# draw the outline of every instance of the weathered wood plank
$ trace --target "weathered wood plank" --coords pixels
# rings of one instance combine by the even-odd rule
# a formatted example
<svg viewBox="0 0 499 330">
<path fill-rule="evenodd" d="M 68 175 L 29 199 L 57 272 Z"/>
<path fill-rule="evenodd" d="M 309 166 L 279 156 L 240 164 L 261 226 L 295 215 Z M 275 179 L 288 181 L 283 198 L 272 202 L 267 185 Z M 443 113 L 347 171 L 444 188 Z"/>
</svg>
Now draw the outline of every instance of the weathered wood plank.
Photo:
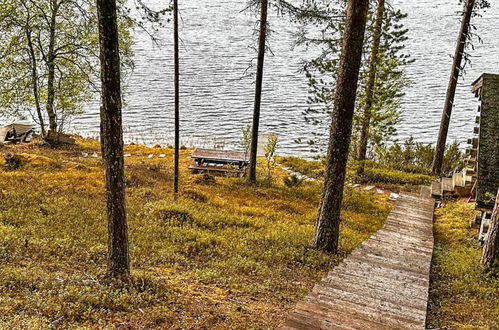
<svg viewBox="0 0 499 330">
<path fill-rule="evenodd" d="M 219 161 L 236 162 L 244 162 L 248 161 L 247 155 L 243 152 L 236 151 L 230 150 L 205 149 L 198 148 L 193 151 L 190 157 L 197 159 L 202 159 Z"/>
<path fill-rule="evenodd" d="M 442 177 L 442 181 L 443 191 L 446 192 L 452 192 L 454 191 L 454 187 L 453 180 L 452 178 L 448 178 L 444 177 L 443 179 Z"/>
<path fill-rule="evenodd" d="M 443 189 L 441 182 L 435 181 L 431 183 L 431 186 L 432 196 L 441 197 L 443 196 Z"/>
<path fill-rule="evenodd" d="M 429 274 L 433 248 L 433 216 L 434 200 L 424 197 L 402 194 L 386 221 L 385 226 L 365 242 L 339 265 L 329 272 L 321 282 L 315 285 L 312 291 L 289 315 L 282 329 L 424 329 L 425 326 L 429 284 Z"/>
</svg>

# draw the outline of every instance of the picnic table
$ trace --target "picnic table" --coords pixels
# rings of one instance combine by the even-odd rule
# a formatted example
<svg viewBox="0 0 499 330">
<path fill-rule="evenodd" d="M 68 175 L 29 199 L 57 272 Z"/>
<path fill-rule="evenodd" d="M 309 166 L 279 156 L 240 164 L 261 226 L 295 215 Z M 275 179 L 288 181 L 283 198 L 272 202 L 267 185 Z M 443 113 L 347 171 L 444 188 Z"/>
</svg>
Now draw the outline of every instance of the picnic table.
<svg viewBox="0 0 499 330">
<path fill-rule="evenodd" d="M 0 127 L 0 143 L 10 143 L 27 142 L 31 139 L 31 135 L 33 132 L 33 127 L 31 124 L 19 123 L 12 123 L 7 125 Z"/>
<path fill-rule="evenodd" d="M 230 150 L 206 149 L 196 148 L 190 157 L 194 160 L 194 164 L 188 168 L 194 173 L 214 173 L 231 174 L 243 177 L 246 172 L 246 167 L 248 166 L 249 162 L 248 158 L 245 152 Z"/>
</svg>

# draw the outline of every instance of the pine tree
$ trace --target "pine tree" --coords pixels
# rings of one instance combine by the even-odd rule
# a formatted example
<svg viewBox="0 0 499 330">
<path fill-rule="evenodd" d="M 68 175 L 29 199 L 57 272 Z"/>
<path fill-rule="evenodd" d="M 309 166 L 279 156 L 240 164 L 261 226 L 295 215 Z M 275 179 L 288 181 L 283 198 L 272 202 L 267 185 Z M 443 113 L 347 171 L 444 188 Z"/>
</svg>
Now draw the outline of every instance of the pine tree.
<svg viewBox="0 0 499 330">
<path fill-rule="evenodd" d="M 108 271 L 111 276 L 127 275 L 130 271 L 127 217 L 125 203 L 125 186 L 122 118 L 122 100 L 121 93 L 119 41 L 116 0 L 97 0 L 97 7 L 99 32 L 101 74 L 101 99 L 102 103 L 101 110 L 101 135 L 103 158 L 105 164 L 106 180 L 106 191 L 108 226 Z"/>
<path fill-rule="evenodd" d="M 175 108 L 174 112 L 175 122 L 175 134 L 174 167 L 174 198 L 176 201 L 178 197 L 179 187 L 179 154 L 180 134 L 179 103 L 179 46 L 178 23 L 178 0 L 173 0 L 173 10 L 174 38 L 174 74 L 175 96 Z"/>
<path fill-rule="evenodd" d="M 257 66 L 256 82 L 255 91 L 254 110 L 253 114 L 252 137 L 250 151 L 249 176 L 249 181 L 256 184 L 256 172 L 257 162 L 258 142 L 260 113 L 262 92 L 264 60 L 266 47 L 267 25 L 268 0 L 260 0 L 260 17 L 259 40 Z"/>
<path fill-rule="evenodd" d="M 372 110 L 376 77 L 380 46 L 382 30 L 382 25 L 384 20 L 385 8 L 385 0 L 378 0 L 372 40 L 371 54 L 369 59 L 368 80 L 365 93 L 365 103 L 363 108 L 363 112 L 361 120 L 361 124 L 360 137 L 357 150 L 357 159 L 361 161 L 365 160 L 367 151 L 369 130 L 372 114 Z M 359 174 L 363 173 L 363 164 L 359 168 Z"/>
<path fill-rule="evenodd" d="M 445 152 L 447 136 L 453 107 L 457 84 L 461 71 L 462 62 L 464 55 L 465 49 L 469 36 L 471 19 L 475 4 L 475 0 L 466 0 L 464 7 L 462 22 L 457 41 L 455 53 L 451 69 L 451 73 L 449 82 L 443 111 L 441 121 L 438 139 L 437 141 L 436 150 L 432 166 L 432 173 L 436 175 L 440 175 L 442 171 L 443 158 Z"/>
<path fill-rule="evenodd" d="M 404 95 L 405 88 L 409 83 L 404 71 L 404 66 L 411 61 L 409 56 L 404 53 L 407 31 L 402 22 L 407 15 L 390 7 L 385 7 L 380 32 L 379 48 L 377 53 L 374 71 L 374 83 L 371 79 L 372 94 L 368 92 L 372 56 L 376 24 L 376 9 L 368 15 L 369 27 L 366 31 L 366 42 L 364 46 L 364 56 L 370 60 L 362 62 L 352 141 L 352 146 L 358 153 L 366 110 L 368 95 L 371 104 L 368 113 L 369 117 L 367 134 L 365 134 L 366 151 L 377 145 L 384 144 L 396 131 L 396 126 L 401 120 L 401 100 Z M 336 74 L 338 66 L 338 57 L 345 17 L 340 12 L 343 2 L 339 1 L 336 6 L 323 6 L 316 3 L 312 6 L 303 7 L 298 18 L 303 24 L 298 40 L 298 44 L 320 50 L 320 55 L 307 62 L 304 68 L 309 81 L 309 90 L 311 95 L 308 100 L 310 107 L 303 113 L 306 123 L 319 127 L 313 131 L 314 138 L 305 141 L 297 139 L 298 143 L 306 142 L 310 147 L 310 151 L 316 153 L 320 158 L 324 153 L 327 142 L 325 133 L 330 122 L 336 84 Z M 320 27 L 320 34 L 315 34 L 307 29 L 311 25 Z"/>
<path fill-rule="evenodd" d="M 359 74 L 361 63 L 369 0 L 349 0 L 346 12 L 346 22 L 343 37 L 342 49 L 338 72 L 329 143 L 323 191 L 319 209 L 314 242 L 315 248 L 329 252 L 336 253 L 338 249 L 339 236 L 340 214 L 350 142 Z"/>
</svg>

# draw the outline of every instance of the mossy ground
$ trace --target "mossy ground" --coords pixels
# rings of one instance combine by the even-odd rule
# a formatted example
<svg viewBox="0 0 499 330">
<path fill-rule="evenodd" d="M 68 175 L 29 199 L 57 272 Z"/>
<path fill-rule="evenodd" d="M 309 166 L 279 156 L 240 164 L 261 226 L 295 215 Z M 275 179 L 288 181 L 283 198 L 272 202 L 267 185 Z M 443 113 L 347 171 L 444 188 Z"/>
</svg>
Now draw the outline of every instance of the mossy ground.
<svg viewBox="0 0 499 330">
<path fill-rule="evenodd" d="M 411 173 L 387 167 L 372 161 L 363 161 L 364 167 L 364 173 L 358 176 L 357 171 L 360 165 L 360 162 L 352 160 L 348 162 L 347 173 L 347 181 L 369 185 L 375 184 L 376 186 L 394 191 L 419 191 L 420 185 L 429 185 L 435 178 L 429 175 L 417 173 Z M 324 175 L 324 171 L 325 161 L 310 161 L 295 157 L 281 157 L 277 160 L 284 166 L 288 167 L 292 170 L 313 179 L 322 179 Z"/>
<path fill-rule="evenodd" d="M 82 153 L 100 152 L 98 143 L 91 140 L 78 140 L 76 147 L 52 149 L 35 145 L 2 146 L 0 154 L 17 153 L 26 161 L 15 171 L 4 166 L 0 169 L 0 328 L 152 328 L 265 328 L 277 326 L 294 303 L 305 295 L 314 283 L 344 256 L 382 226 L 390 208 L 386 195 L 346 189 L 339 256 L 326 255 L 309 248 L 320 194 L 319 183 L 310 182 L 294 188 L 285 187 L 282 183 L 283 171 L 277 169 L 274 185 L 262 184 L 256 187 L 249 186 L 240 179 L 218 177 L 215 184 L 208 184 L 188 172 L 189 150 L 182 151 L 181 170 L 182 197 L 177 203 L 172 200 L 172 150 L 139 146 L 126 146 L 126 152 L 134 155 L 126 159 L 127 197 L 132 275 L 128 280 L 112 280 L 106 277 L 107 226 L 106 222 L 102 163 L 100 158 L 83 158 Z"/>
<path fill-rule="evenodd" d="M 474 215 L 474 205 L 463 200 L 446 203 L 445 208 L 437 209 L 437 215 L 435 225 L 435 245 L 432 268 L 428 324 L 429 328 L 464 329 L 499 329 L 499 279 L 486 275 L 480 262 L 481 248 L 477 240 L 477 228 L 471 228 L 469 224 Z"/>
</svg>

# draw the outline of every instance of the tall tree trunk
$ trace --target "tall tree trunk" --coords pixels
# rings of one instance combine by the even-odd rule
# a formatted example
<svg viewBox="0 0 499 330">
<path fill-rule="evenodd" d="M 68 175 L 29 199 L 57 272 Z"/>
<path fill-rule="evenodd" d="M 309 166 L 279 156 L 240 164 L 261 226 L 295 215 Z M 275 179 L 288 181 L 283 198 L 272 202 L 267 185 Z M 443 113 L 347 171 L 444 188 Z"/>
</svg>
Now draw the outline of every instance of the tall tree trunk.
<svg viewBox="0 0 499 330">
<path fill-rule="evenodd" d="M 487 271 L 499 272 L 499 189 L 498 191 L 495 206 L 490 222 L 488 231 L 488 235 L 486 243 L 484 247 L 481 260 L 485 267 Z"/>
<path fill-rule="evenodd" d="M 369 131 L 372 114 L 372 106 L 373 102 L 376 78 L 379 52 L 385 8 L 385 0 L 378 0 L 376 15 L 373 32 L 373 40 L 369 62 L 369 67 L 368 80 L 366 88 L 366 100 L 364 108 L 364 111 L 361 123 L 361 128 L 359 144 L 357 151 L 357 158 L 360 162 L 366 159 L 367 148 L 369 136 Z M 361 163 L 358 172 L 359 175 L 363 173 L 364 169 L 364 165 Z"/>
<path fill-rule="evenodd" d="M 35 101 L 35 105 L 39 122 L 40 127 L 41 129 L 42 137 L 46 136 L 45 126 L 41 108 L 39 91 L 38 80 L 37 60 L 32 41 L 31 30 L 27 30 L 26 35 L 28 43 L 29 55 L 31 59 L 31 63 L 32 85 L 33 96 Z"/>
<path fill-rule="evenodd" d="M 97 7 L 99 28 L 101 74 L 101 83 L 102 87 L 101 98 L 102 102 L 101 111 L 101 126 L 103 158 L 105 163 L 106 173 L 106 186 L 108 229 L 108 272 L 114 276 L 129 274 L 130 267 L 129 262 L 129 251 L 128 234 L 125 201 L 124 158 L 123 153 L 122 104 L 120 78 L 120 63 L 116 0 L 97 0 Z"/>
<path fill-rule="evenodd" d="M 175 120 L 175 134 L 174 177 L 174 200 L 178 200 L 179 182 L 179 154 L 180 132 L 179 109 L 179 47 L 178 24 L 178 0 L 173 0 L 174 32 L 174 74 L 175 96 L 175 108 L 174 112 Z"/>
<path fill-rule="evenodd" d="M 369 0 L 349 0 L 346 12 L 346 23 L 343 38 L 342 52 L 339 65 L 331 127 L 323 192 L 318 214 L 314 242 L 315 248 L 328 252 L 336 253 L 338 249 L 340 217 L 340 210 L 343 197 L 343 192 L 346 173 L 346 168 L 351 138 L 352 126 L 356 97 L 365 31 Z"/>
<path fill-rule="evenodd" d="M 474 8 L 475 0 L 467 0 L 464 6 L 464 11 L 454 57 L 451 70 L 451 74 L 448 86 L 444 108 L 442 114 L 440 128 L 434 157 L 432 167 L 432 173 L 435 175 L 440 175 L 442 171 L 444 155 L 446 146 L 446 142 L 455 95 L 457 85 L 461 70 L 462 61 L 466 44 L 469 34 L 471 18 Z"/>
<path fill-rule="evenodd" d="M 256 84 L 255 91 L 254 110 L 253 115 L 252 136 L 250 152 L 249 177 L 249 181 L 256 184 L 256 172 L 257 162 L 258 144 L 259 126 L 261 102 L 263 77 L 263 73 L 265 53 L 266 44 L 267 24 L 268 0 L 260 0 L 260 19 L 259 42 L 257 65 Z"/>
<path fill-rule="evenodd" d="M 56 22 L 59 6 L 59 4 L 56 0 L 52 0 L 51 3 L 51 17 L 49 25 L 49 46 L 48 51 L 46 57 L 47 68 L 48 72 L 47 81 L 47 95 L 46 110 L 48 115 L 49 121 L 49 126 L 52 131 L 57 131 L 57 119 L 56 114 L 54 109 L 55 93 L 55 60 L 56 26 L 57 20 Z"/>
</svg>

